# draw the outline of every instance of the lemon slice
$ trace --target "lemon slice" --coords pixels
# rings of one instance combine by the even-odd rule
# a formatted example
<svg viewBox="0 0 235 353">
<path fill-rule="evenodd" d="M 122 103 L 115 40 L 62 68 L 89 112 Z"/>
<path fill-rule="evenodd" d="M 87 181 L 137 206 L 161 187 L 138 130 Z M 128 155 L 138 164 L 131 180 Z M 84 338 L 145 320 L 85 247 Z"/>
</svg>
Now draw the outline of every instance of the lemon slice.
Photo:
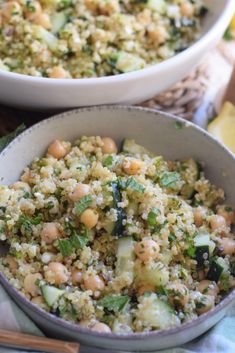
<svg viewBox="0 0 235 353">
<path fill-rule="evenodd" d="M 217 118 L 214 119 L 208 126 L 208 131 L 221 142 L 225 144 L 234 154 L 235 152 L 235 106 L 233 106 L 230 102 L 226 102 L 223 106 L 221 111 Z"/>
</svg>

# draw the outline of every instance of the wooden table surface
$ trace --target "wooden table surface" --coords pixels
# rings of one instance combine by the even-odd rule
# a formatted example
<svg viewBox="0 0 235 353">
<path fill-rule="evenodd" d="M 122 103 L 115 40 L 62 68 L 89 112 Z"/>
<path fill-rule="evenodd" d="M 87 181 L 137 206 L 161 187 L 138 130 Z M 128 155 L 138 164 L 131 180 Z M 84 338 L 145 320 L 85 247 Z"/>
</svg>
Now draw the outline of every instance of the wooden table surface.
<svg viewBox="0 0 235 353">
<path fill-rule="evenodd" d="M 57 113 L 59 112 L 57 111 L 42 112 L 38 111 L 39 112 L 31 111 L 27 111 L 6 106 L 0 105 L 0 136 L 2 136 L 12 131 L 22 123 L 24 123 L 28 127 L 34 124 L 39 121 Z"/>
</svg>

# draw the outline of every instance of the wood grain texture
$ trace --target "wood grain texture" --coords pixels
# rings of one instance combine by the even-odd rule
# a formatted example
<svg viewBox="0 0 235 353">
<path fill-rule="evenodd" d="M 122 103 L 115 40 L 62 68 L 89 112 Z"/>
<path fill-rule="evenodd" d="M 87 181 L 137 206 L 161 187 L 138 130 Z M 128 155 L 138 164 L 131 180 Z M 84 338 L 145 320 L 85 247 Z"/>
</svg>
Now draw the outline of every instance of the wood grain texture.
<svg viewBox="0 0 235 353">
<path fill-rule="evenodd" d="M 0 345 L 13 348 L 17 348 L 34 350 L 43 352 L 54 353 L 75 353 L 79 352 L 80 346 L 78 343 L 61 341 L 47 338 L 43 337 L 29 335 L 16 332 L 12 332 L 3 330 L 0 330 Z"/>
<path fill-rule="evenodd" d="M 16 129 L 20 124 L 24 122 L 27 127 L 31 126 L 39 121 L 57 113 L 56 111 L 51 112 L 38 112 L 26 111 L 5 106 L 0 106 L 0 136 L 6 135 L 8 133 Z"/>
<path fill-rule="evenodd" d="M 224 97 L 224 101 L 228 101 L 234 104 L 235 106 L 235 63 L 234 65 L 233 72 L 231 77 L 230 82 L 227 89 L 226 93 Z"/>
</svg>

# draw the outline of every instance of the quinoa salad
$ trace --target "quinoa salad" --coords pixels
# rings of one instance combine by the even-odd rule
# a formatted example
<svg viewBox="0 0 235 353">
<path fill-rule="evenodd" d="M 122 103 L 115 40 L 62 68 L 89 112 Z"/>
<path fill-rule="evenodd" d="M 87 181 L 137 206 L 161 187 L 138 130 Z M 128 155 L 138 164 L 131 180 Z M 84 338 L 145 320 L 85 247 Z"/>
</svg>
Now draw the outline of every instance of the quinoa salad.
<svg viewBox="0 0 235 353">
<path fill-rule="evenodd" d="M 0 240 L 9 244 L 9 253 L 0 259 L 0 269 L 16 289 L 34 304 L 51 313 L 74 323 L 100 332 L 129 333 L 164 329 L 185 323 L 212 309 L 235 285 L 235 238 L 231 231 L 234 220 L 234 209 L 229 205 L 224 204 L 224 192 L 206 179 L 200 165 L 192 158 L 182 161 L 166 161 L 130 139 L 125 139 L 119 152 L 115 141 L 108 137 L 89 137 L 83 136 L 72 144 L 66 141 L 56 140 L 50 144 L 44 157 L 34 159 L 31 165 L 24 170 L 20 180 L 9 186 L 0 186 Z"/>
<path fill-rule="evenodd" d="M 46 0 L 22 0 L 10 1 L 0 0 L 0 69 L 33 76 L 55 78 L 78 78 L 108 76 L 134 71 L 158 63 L 171 57 L 187 48 L 200 37 L 202 20 L 208 10 L 203 0 Z"/>
</svg>

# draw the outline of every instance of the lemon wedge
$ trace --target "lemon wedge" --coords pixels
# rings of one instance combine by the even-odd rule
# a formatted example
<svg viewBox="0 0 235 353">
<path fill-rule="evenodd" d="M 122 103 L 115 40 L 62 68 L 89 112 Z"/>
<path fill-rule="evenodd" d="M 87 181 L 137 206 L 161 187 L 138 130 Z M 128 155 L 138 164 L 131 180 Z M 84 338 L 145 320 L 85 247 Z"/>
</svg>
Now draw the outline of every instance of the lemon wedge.
<svg viewBox="0 0 235 353">
<path fill-rule="evenodd" d="M 235 153 L 235 106 L 229 102 L 225 102 L 220 113 L 217 118 L 214 119 L 208 126 L 208 131 L 216 138 L 225 145 L 234 153 Z"/>
<path fill-rule="evenodd" d="M 232 18 L 230 26 L 232 30 L 235 30 L 235 13 Z"/>
</svg>

